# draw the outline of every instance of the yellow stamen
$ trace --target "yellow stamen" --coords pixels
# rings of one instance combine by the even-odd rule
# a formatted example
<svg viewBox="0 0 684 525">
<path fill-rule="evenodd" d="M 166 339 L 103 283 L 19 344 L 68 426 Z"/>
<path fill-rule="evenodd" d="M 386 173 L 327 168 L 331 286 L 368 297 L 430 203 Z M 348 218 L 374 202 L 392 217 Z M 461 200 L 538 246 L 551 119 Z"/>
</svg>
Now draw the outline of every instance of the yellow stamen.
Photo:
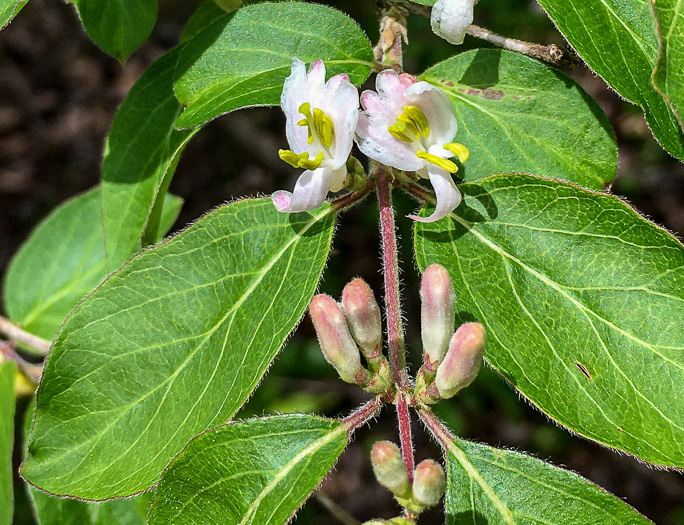
<svg viewBox="0 0 684 525">
<path fill-rule="evenodd" d="M 321 110 L 318 108 L 314 108 L 313 119 L 314 127 L 322 143 L 326 148 L 330 148 L 332 144 L 334 136 L 334 131 L 333 122 L 331 118 Z"/>
<path fill-rule="evenodd" d="M 311 117 L 311 108 L 310 103 L 306 102 L 299 106 L 298 112 L 306 117 L 307 119 Z"/>
<path fill-rule="evenodd" d="M 423 111 L 419 108 L 415 106 L 406 106 L 404 109 L 404 113 L 410 117 L 419 129 L 420 133 L 424 137 L 428 137 L 430 133 L 430 129 L 428 120 Z"/>
<path fill-rule="evenodd" d="M 388 132 L 394 137 L 402 141 L 410 143 L 414 142 L 412 138 L 408 137 L 404 131 L 407 126 L 403 123 L 398 121 L 395 125 L 388 127 Z"/>
<path fill-rule="evenodd" d="M 406 114 L 402 113 L 397 117 L 397 121 L 405 124 L 405 127 L 416 137 L 420 137 L 420 131 L 418 127 L 414 121 Z"/>
<path fill-rule="evenodd" d="M 456 173 L 458 170 L 458 166 L 453 162 L 447 159 L 445 159 L 429 153 L 423 150 L 419 150 L 416 154 L 419 158 L 421 158 L 441 168 L 450 173 Z"/>
<path fill-rule="evenodd" d="M 448 143 L 443 146 L 443 148 L 451 152 L 459 159 L 461 163 L 465 163 L 468 159 L 470 155 L 469 149 L 463 145 L 459 143 Z"/>
<path fill-rule="evenodd" d="M 297 154 L 290 150 L 284 150 L 280 149 L 279 154 L 280 158 L 295 168 L 302 168 L 312 170 L 317 169 L 322 163 L 324 156 L 323 152 L 319 152 L 315 159 L 311 160 L 308 153 L 304 152 L 300 154 Z"/>
</svg>

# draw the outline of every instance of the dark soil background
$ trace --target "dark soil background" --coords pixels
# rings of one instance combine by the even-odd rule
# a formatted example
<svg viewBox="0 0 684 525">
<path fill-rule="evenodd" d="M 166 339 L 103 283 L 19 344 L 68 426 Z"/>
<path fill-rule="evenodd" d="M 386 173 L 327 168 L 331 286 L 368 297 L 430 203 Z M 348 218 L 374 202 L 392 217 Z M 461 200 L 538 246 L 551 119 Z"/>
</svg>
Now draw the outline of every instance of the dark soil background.
<svg viewBox="0 0 684 525">
<path fill-rule="evenodd" d="M 31 230 L 58 204 L 98 183 L 104 141 L 115 112 L 131 86 L 148 65 L 176 43 L 183 25 L 200 2 L 196 0 L 162 0 L 158 24 L 148 42 L 123 65 L 96 48 L 84 33 L 73 6 L 59 0 L 31 0 L 0 37 L 0 274 Z M 654 470 L 634 459 L 574 437 L 525 404 L 493 371 L 485 370 L 472 387 L 452 401 L 441 404 L 439 412 L 460 435 L 497 446 L 518 449 L 578 472 L 625 500 L 660 525 L 684 524 L 684 480 L 679 473 Z M 277 149 L 285 146 L 283 115 L 276 109 L 243 110 L 217 119 L 194 138 L 183 155 L 170 190 L 186 199 L 183 212 L 174 229 L 180 229 L 207 210 L 235 197 L 263 194 L 293 186 L 297 173 L 278 159 Z M 652 138 L 639 109 L 623 102 L 586 68 L 580 67 L 570 74 L 597 100 L 610 119 L 618 139 L 620 165 L 613 191 L 627 198 L 638 210 L 680 236 L 684 233 L 684 166 L 668 156 Z M 309 321 L 305 320 L 242 415 L 301 410 L 333 415 L 347 413 L 366 398 L 362 391 L 338 381 L 320 356 Z M 374 482 L 367 455 L 375 439 L 398 440 L 393 414 L 388 408 L 374 425 L 358 430 L 356 439 L 323 485 L 324 492 L 359 520 L 397 515 L 398 509 L 387 492 Z M 351 277 L 363 276 L 378 293 L 382 290 L 378 246 L 376 203 L 369 199 L 342 217 L 322 289 L 336 296 Z M 562 39 L 536 4 L 525 0 L 481 0 L 476 12 L 476 22 L 507 36 L 545 43 L 562 43 Z M 410 44 L 406 51 L 406 71 L 416 73 L 458 51 L 430 33 L 427 20 L 409 18 Z M 419 350 L 417 277 L 410 249 L 411 232 L 408 220 L 401 220 L 408 344 Z M 330 2 L 362 23 L 372 40 L 377 40 L 375 5 L 367 0 Z M 336 522 L 316 498 L 299 513 L 296 524 Z M 442 455 L 416 422 L 417 460 Z M 15 524 L 32 524 L 31 510 L 18 479 Z M 396 195 L 399 218 L 412 210 L 414 204 Z M 420 523 L 442 523 L 440 512 L 432 511 Z M 464 48 L 483 46 L 469 37 Z"/>
</svg>

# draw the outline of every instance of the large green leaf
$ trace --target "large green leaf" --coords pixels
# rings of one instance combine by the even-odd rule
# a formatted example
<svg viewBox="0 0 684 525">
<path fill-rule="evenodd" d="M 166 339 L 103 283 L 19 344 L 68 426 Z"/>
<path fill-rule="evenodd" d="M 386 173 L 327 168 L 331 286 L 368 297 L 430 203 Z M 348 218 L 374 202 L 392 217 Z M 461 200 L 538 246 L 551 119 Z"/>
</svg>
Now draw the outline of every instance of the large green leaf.
<svg viewBox="0 0 684 525">
<path fill-rule="evenodd" d="M 471 150 L 471 157 L 465 165 L 465 180 L 474 180 L 502 172 L 526 172 L 565 179 L 593 189 L 601 189 L 614 178 L 617 168 L 617 151 L 614 135 L 605 114 L 580 86 L 560 72 L 540 62 L 516 53 L 490 49 L 479 49 L 460 54 L 427 70 L 420 78 L 439 86 L 452 98 L 459 124 L 457 139 Z"/>
<path fill-rule="evenodd" d="M 14 441 L 14 425 L 15 403 L 14 387 L 17 368 L 15 363 L 11 361 L 0 362 L 0 525 L 8 525 L 12 524 L 13 504 L 13 473 L 12 456 Z"/>
<path fill-rule="evenodd" d="M 568 41 L 588 65 L 624 98 L 644 108 L 647 121 L 655 137 L 664 148 L 679 159 L 684 159 L 684 138 L 675 117 L 665 101 L 651 84 L 651 77 L 659 52 L 659 45 L 654 14 L 649 0 L 602 0 L 598 1 L 574 0 L 539 0 L 540 5 L 544 8 Z"/>
<path fill-rule="evenodd" d="M 31 483 L 49 492 L 95 500 L 133 494 L 154 484 L 169 461 L 198 433 L 228 420 L 250 395 L 282 344 L 302 316 L 317 286 L 330 246 L 335 213 L 328 204 L 313 212 L 293 215 L 278 213 L 269 198 L 240 201 L 217 209 L 171 240 L 139 254 L 112 276 L 71 314 L 59 332 L 46 364 L 38 396 L 38 411 L 22 475 Z"/>
<path fill-rule="evenodd" d="M 187 108 L 177 121 L 178 128 L 196 126 L 227 112 L 244 107 L 275 105 L 279 103 L 284 79 L 289 75 L 293 56 L 307 62 L 322 58 L 326 63 L 328 75 L 345 72 L 353 83 L 360 84 L 368 77 L 374 61 L 370 43 L 356 23 L 340 12 L 325 6 L 296 2 L 283 2 L 252 5 L 221 17 L 186 43 L 178 64 L 175 87 L 176 96 Z"/>
<path fill-rule="evenodd" d="M 89 503 L 73 499 L 59 498 L 39 490 L 27 484 L 28 491 L 38 523 L 42 525 L 145 525 L 151 501 L 151 494 L 147 493 L 131 498 L 100 503 Z M 26 448 L 31 427 L 35 412 L 35 396 L 26 412 L 26 417 L 24 423 L 24 448 Z"/>
<path fill-rule="evenodd" d="M 578 475 L 522 454 L 457 439 L 450 444 L 447 455 L 448 469 L 445 508 L 447 525 L 516 525 L 542 523 L 558 525 L 584 525 L 588 524 L 615 525 L 644 525 L 652 523 L 624 502 Z"/>
<path fill-rule="evenodd" d="M 669 103 L 679 121 L 681 126 L 684 122 L 684 8 L 679 0 L 658 0 L 654 5 L 658 21 L 658 26 L 661 42 L 660 55 L 653 76 L 653 84 Z"/>
<path fill-rule="evenodd" d="M 207 432 L 195 438 L 162 475 L 150 519 L 151 525 L 182 524 L 276 524 L 285 523 L 318 485 L 342 452 L 347 442 L 347 430 L 340 422 L 307 415 L 290 415 L 249 420 L 227 425 Z"/>
<path fill-rule="evenodd" d="M 465 201 L 450 218 L 428 224 L 416 223 L 415 247 L 420 268 L 436 262 L 446 267 L 453 278 L 462 320 L 476 319 L 486 326 L 488 340 L 485 358 L 537 407 L 562 424 L 581 435 L 660 465 L 684 467 L 684 405 L 679 401 L 684 388 L 684 247 L 673 237 L 643 218 L 616 197 L 586 191 L 565 183 L 513 173 L 462 185 Z"/>
<path fill-rule="evenodd" d="M 158 9 L 157 0 L 72 0 L 77 8 L 86 32 L 99 47 L 123 62 L 146 40 L 155 25 Z"/>
<path fill-rule="evenodd" d="M 157 217 L 151 217 L 154 205 L 160 194 L 164 195 L 185 145 L 200 128 L 189 131 L 178 131 L 173 128 L 182 108 L 174 96 L 172 86 L 174 72 L 179 53 L 177 49 L 163 56 L 148 68 L 132 88 L 116 115 L 106 145 L 102 171 L 102 212 L 108 268 L 112 270 L 118 268 L 141 247 L 141 239 L 146 228 L 156 229 L 156 224 L 150 224 L 150 220 L 155 221 Z"/>
<path fill-rule="evenodd" d="M 0 0 L 0 29 L 4 28 L 14 17 L 21 10 L 28 0 Z"/>
<path fill-rule="evenodd" d="M 100 188 L 95 188 L 60 205 L 36 228 L 10 264 L 4 285 L 4 297 L 5 307 L 10 318 L 26 330 L 51 341 L 67 315 L 82 298 L 100 284 L 107 274 L 100 202 Z M 176 218 L 182 202 L 178 197 L 167 196 L 161 231 L 167 231 Z"/>
</svg>

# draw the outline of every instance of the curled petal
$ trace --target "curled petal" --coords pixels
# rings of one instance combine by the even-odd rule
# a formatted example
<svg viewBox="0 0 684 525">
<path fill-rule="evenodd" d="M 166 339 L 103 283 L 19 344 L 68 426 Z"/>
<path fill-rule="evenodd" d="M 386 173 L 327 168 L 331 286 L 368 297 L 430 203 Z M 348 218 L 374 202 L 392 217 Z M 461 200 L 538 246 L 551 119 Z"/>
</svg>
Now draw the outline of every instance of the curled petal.
<svg viewBox="0 0 684 525">
<path fill-rule="evenodd" d="M 414 215 L 409 215 L 409 218 L 421 222 L 434 222 L 446 216 L 460 204 L 462 197 L 451 176 L 448 172 L 430 164 L 428 168 L 429 179 L 434 189 L 436 197 L 436 206 L 434 211 L 430 216 L 425 218 Z"/>
<path fill-rule="evenodd" d="M 299 113 L 300 106 L 305 102 L 307 97 L 309 80 L 307 76 L 305 63 L 297 58 L 293 58 L 291 69 L 291 73 L 285 80 L 281 97 L 281 107 L 286 117 L 286 133 L 289 144 L 293 151 L 298 154 L 305 152 L 313 153 L 308 149 L 308 134 L 306 129 L 296 124 L 302 117 Z"/>
<path fill-rule="evenodd" d="M 384 104 L 390 107 L 393 112 L 400 112 L 406 104 L 404 96 L 406 92 L 417 80 L 413 77 L 406 73 L 399 74 L 389 68 L 379 73 L 376 78 L 376 90 L 382 99 Z"/>
<path fill-rule="evenodd" d="M 417 171 L 425 166 L 425 161 L 416 156 L 418 144 L 402 142 L 389 134 L 388 127 L 394 124 L 397 116 L 393 115 L 393 120 L 389 121 L 383 113 L 376 114 L 369 111 L 360 114 L 356 134 L 357 144 L 362 153 L 382 164 L 406 171 Z"/>
<path fill-rule="evenodd" d="M 290 213 L 308 211 L 317 208 L 322 205 L 331 186 L 333 178 L 333 170 L 326 167 L 322 167 L 312 171 L 308 170 L 300 175 L 295 185 L 294 191 L 292 193 L 285 191 L 277 191 L 272 196 L 272 200 L 277 210 L 281 212 L 286 212 Z"/>
<path fill-rule="evenodd" d="M 439 88 L 425 81 L 421 81 L 414 84 L 407 90 L 406 95 L 407 102 L 417 106 L 423 111 L 429 122 L 431 133 L 429 139 L 434 144 L 442 144 L 451 142 L 456 135 L 458 127 L 453 104 L 450 98 Z M 451 156 L 450 153 L 445 156 Z"/>
<path fill-rule="evenodd" d="M 433 32 L 453 44 L 462 44 L 468 27 L 473 23 L 473 10 L 474 0 L 437 0 L 432 9 L 431 16 L 431 24 Z"/>
<path fill-rule="evenodd" d="M 349 82 L 347 75 L 336 75 L 329 80 L 326 86 L 327 102 L 320 107 L 330 116 L 333 121 L 335 136 L 335 149 L 331 167 L 335 170 L 345 165 L 352 148 L 359 115 L 359 100 L 358 89 Z"/>
</svg>

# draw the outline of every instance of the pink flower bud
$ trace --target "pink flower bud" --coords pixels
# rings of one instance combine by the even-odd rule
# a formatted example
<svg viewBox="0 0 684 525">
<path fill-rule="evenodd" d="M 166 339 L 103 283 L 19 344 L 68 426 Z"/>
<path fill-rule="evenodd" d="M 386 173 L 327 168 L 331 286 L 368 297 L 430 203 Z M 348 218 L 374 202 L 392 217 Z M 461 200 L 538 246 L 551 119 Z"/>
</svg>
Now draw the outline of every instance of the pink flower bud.
<svg viewBox="0 0 684 525">
<path fill-rule="evenodd" d="M 441 397 L 445 399 L 454 396 L 457 392 L 471 384 L 480 370 L 486 339 L 485 329 L 481 324 L 473 322 L 461 325 L 453 335 L 446 356 L 438 368 L 434 383 Z"/>
<path fill-rule="evenodd" d="M 345 286 L 342 296 L 342 303 L 349 325 L 351 333 L 369 362 L 376 364 L 381 357 L 382 327 L 380 310 L 370 286 L 362 279 L 356 278 Z"/>
<path fill-rule="evenodd" d="M 437 264 L 433 264 L 426 269 L 423 275 L 420 293 L 421 297 L 421 331 L 423 346 L 424 369 L 429 379 L 434 376 L 435 370 L 443 358 L 448 348 L 450 338 L 453 333 L 455 320 L 455 295 L 449 274 L 445 268 Z"/>
<path fill-rule="evenodd" d="M 371 461 L 374 473 L 379 483 L 387 488 L 400 498 L 406 498 L 410 497 L 411 489 L 405 464 L 400 450 L 394 443 L 387 441 L 375 442 L 371 452 Z"/>
<path fill-rule="evenodd" d="M 368 371 L 361 365 L 359 350 L 349 331 L 344 313 L 338 304 L 329 296 L 321 294 L 314 297 L 309 308 L 311 318 L 313 322 L 324 357 L 338 372 L 341 378 L 348 383 L 367 384 L 369 377 Z"/>
<path fill-rule="evenodd" d="M 423 506 L 430 507 L 438 504 L 444 494 L 446 486 L 446 480 L 444 471 L 440 465 L 432 460 L 425 460 L 420 463 L 415 470 L 414 474 L 413 489 L 413 498 L 416 503 Z"/>
</svg>

